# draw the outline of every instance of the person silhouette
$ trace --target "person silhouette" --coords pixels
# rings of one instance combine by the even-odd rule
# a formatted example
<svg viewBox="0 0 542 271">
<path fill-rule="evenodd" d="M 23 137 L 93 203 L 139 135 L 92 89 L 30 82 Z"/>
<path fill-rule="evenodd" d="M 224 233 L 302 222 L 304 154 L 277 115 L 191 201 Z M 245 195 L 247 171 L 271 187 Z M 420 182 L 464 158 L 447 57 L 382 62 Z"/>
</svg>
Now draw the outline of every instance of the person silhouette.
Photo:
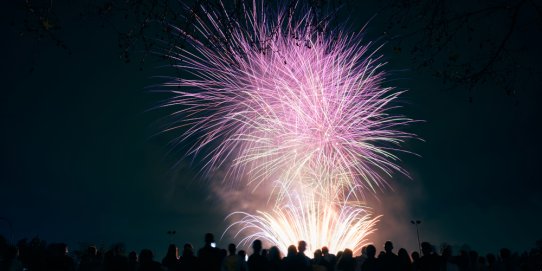
<svg viewBox="0 0 542 271">
<path fill-rule="evenodd" d="M 247 263 L 246 261 L 247 255 L 246 257 L 246 252 L 243 250 L 239 250 L 237 254 L 241 263 L 240 270 L 241 271 L 247 271 L 248 269 Z"/>
<path fill-rule="evenodd" d="M 15 270 L 19 271 L 20 270 L 26 270 L 24 269 L 23 269 L 23 265 L 19 260 L 19 251 L 18 247 L 10 245 L 7 245 L 7 241 L 4 247 L 0 247 L 0 270 Z"/>
<path fill-rule="evenodd" d="M 197 270 L 198 265 L 197 267 L 198 261 L 197 263 L 197 258 L 194 254 L 194 250 L 192 245 L 189 243 L 185 243 L 183 247 L 183 252 L 179 260 L 180 269 L 184 271 L 193 271 Z"/>
<path fill-rule="evenodd" d="M 360 251 L 360 255 L 354 258 L 356 263 L 355 271 L 360 271 L 363 263 L 367 257 L 367 253 L 366 250 L 367 246 L 363 246 Z"/>
<path fill-rule="evenodd" d="M 335 267 L 337 260 L 337 259 L 336 255 L 329 253 L 329 250 L 327 246 L 323 246 L 321 250 L 323 255 L 323 257 L 328 263 L 328 271 L 333 271 Z"/>
<path fill-rule="evenodd" d="M 397 255 L 393 253 L 393 243 L 390 241 L 386 241 L 384 246 L 384 250 L 385 250 L 383 254 L 379 256 L 379 260 L 380 270 L 385 271 L 398 271 L 399 265 L 399 260 Z"/>
<path fill-rule="evenodd" d="M 361 267 L 361 271 L 378 271 L 379 269 L 378 262 L 375 256 L 376 254 L 376 247 L 373 245 L 368 245 L 366 249 L 367 255 L 367 257 L 363 263 Z"/>
<path fill-rule="evenodd" d="M 249 256 L 247 263 L 248 269 L 248 271 L 267 271 L 268 269 L 268 262 L 266 257 L 262 255 L 261 256 L 262 247 L 262 243 L 259 239 L 255 239 L 252 244 L 253 254 Z"/>
<path fill-rule="evenodd" d="M 106 253 L 104 260 L 104 269 L 107 271 L 119 271 L 128 270 L 128 259 L 125 255 L 125 247 L 123 243 L 118 243 L 113 245 L 111 249 Z"/>
<path fill-rule="evenodd" d="M 412 271 L 412 262 L 408 253 L 406 249 L 405 248 L 401 248 L 398 252 L 398 267 L 399 271 Z"/>
<path fill-rule="evenodd" d="M 168 249 L 166 256 L 163 258 L 162 262 L 162 266 L 168 271 L 174 271 L 179 270 L 179 251 L 178 247 L 174 244 L 169 244 Z"/>
<path fill-rule="evenodd" d="M 197 260 L 198 262 L 198 269 L 202 271 L 220 271 L 221 263 L 221 254 L 220 249 L 213 246 L 214 242 L 215 242 L 213 233 L 206 233 L 204 239 L 204 243 L 205 241 L 204 247 L 198 250 Z"/>
<path fill-rule="evenodd" d="M 334 268 L 338 271 L 354 271 L 355 267 L 355 261 L 353 257 L 353 251 L 347 248 L 343 252 L 342 256 L 337 260 L 336 268 Z"/>
<path fill-rule="evenodd" d="M 297 256 L 297 260 L 299 263 L 299 270 L 311 270 L 311 262 L 309 257 L 305 255 L 305 253 L 307 245 L 305 241 L 302 240 L 298 242 L 298 244 L 297 251 L 298 249 Z"/>
<path fill-rule="evenodd" d="M 139 270 L 139 262 L 137 253 L 135 251 L 131 251 L 128 256 L 128 270 L 131 271 L 135 271 Z"/>
<path fill-rule="evenodd" d="M 280 271 L 281 269 L 281 264 L 282 260 L 281 257 L 281 253 L 278 247 L 277 246 L 273 246 L 269 249 L 268 258 L 269 270 L 272 271 Z"/>
<path fill-rule="evenodd" d="M 138 271 L 162 271 L 160 263 L 154 260 L 154 255 L 152 251 L 148 249 L 142 249 L 139 255 L 139 267 Z"/>
<path fill-rule="evenodd" d="M 239 271 L 241 268 L 241 260 L 237 254 L 236 253 L 236 245 L 232 243 L 228 245 L 228 251 L 229 255 L 224 258 L 222 262 L 222 271 Z"/>
<path fill-rule="evenodd" d="M 486 255 L 487 263 L 487 270 L 490 271 L 497 271 L 497 265 L 496 267 L 497 261 L 495 254 L 491 253 L 489 253 Z M 541 251 L 541 256 L 542 254 L 542 249 Z M 542 264 L 542 259 L 541 262 Z"/>
<path fill-rule="evenodd" d="M 79 267 L 79 271 L 95 271 L 102 270 L 102 263 L 101 259 L 98 255 L 96 246 L 88 246 L 87 251 L 86 253 L 82 255 L 80 260 Z"/>
<path fill-rule="evenodd" d="M 452 247 L 449 245 L 445 245 L 443 249 L 442 248 L 441 264 L 440 269 L 444 271 L 459 271 L 459 266 L 456 264 L 452 255 Z"/>
<path fill-rule="evenodd" d="M 412 262 L 412 270 L 415 271 L 419 271 L 420 269 L 419 263 L 420 257 L 420 256 L 419 252 L 415 251 L 414 250 L 411 254 Z"/>
<path fill-rule="evenodd" d="M 327 271 L 329 267 L 329 264 L 325 259 L 321 250 L 319 249 L 318 249 L 313 252 L 314 257 L 311 261 L 311 263 L 313 271 L 320 270 L 325 270 Z"/>
<path fill-rule="evenodd" d="M 66 244 L 62 243 L 55 243 L 48 246 L 48 248 L 50 255 L 47 260 L 46 266 L 46 270 L 70 271 L 75 271 L 75 263 L 73 259 L 68 254 L 68 248 Z"/>
<path fill-rule="evenodd" d="M 440 267 L 440 257 L 435 253 L 434 252 L 433 246 L 428 242 L 422 242 L 421 244 L 423 256 L 420 258 L 419 263 L 419 267 L 421 271 L 439 271 Z"/>
<path fill-rule="evenodd" d="M 282 269 L 280 270 L 289 271 L 294 271 L 298 270 L 299 267 L 297 263 L 297 249 L 294 245 L 290 245 L 287 249 L 287 255 L 282 260 Z"/>
</svg>

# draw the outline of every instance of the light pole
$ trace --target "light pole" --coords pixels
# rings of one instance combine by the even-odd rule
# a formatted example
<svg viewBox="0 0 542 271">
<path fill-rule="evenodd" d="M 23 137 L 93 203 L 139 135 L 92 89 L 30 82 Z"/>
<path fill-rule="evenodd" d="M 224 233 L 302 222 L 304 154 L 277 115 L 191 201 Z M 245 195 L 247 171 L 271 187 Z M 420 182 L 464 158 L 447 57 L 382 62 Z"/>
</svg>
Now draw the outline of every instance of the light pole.
<svg viewBox="0 0 542 271">
<path fill-rule="evenodd" d="M 418 243 L 420 256 L 422 252 L 421 251 L 421 245 L 420 240 L 419 229 L 418 225 L 422 223 L 421 222 L 420 220 L 411 220 L 410 222 L 416 226 L 417 239 Z"/>
</svg>

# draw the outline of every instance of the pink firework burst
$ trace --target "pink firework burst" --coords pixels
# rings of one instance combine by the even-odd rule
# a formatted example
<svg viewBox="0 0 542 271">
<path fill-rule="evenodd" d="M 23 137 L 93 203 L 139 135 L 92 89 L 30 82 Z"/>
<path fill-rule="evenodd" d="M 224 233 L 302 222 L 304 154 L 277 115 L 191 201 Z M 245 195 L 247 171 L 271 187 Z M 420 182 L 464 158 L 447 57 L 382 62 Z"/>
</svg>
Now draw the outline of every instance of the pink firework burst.
<svg viewBox="0 0 542 271">
<path fill-rule="evenodd" d="M 401 151 L 400 144 L 415 135 L 401 131 L 400 127 L 412 123 L 411 119 L 390 113 L 392 103 L 403 92 L 381 86 L 385 78 L 380 57 L 371 49 L 371 43 L 364 44 L 360 33 L 349 34 L 338 29 L 330 30 L 325 22 L 317 22 L 309 10 L 303 11 L 294 5 L 274 9 L 254 1 L 251 6 L 241 6 L 243 14 L 236 19 L 230 18 L 223 4 L 216 11 L 201 7 L 201 14 L 194 14 L 195 32 L 190 34 L 180 29 L 176 29 L 189 43 L 189 48 L 180 48 L 170 57 L 178 62 L 174 65 L 189 74 L 166 83 L 174 96 L 163 106 L 179 108 L 174 115 L 182 117 L 170 129 L 186 127 L 180 139 L 185 141 L 191 138 L 194 143 L 188 154 L 196 154 L 206 148 L 206 168 L 208 172 L 227 165 L 227 179 L 242 180 L 257 187 L 261 182 L 280 182 L 283 187 L 299 186 L 326 190 L 333 186 L 333 191 L 341 190 L 350 191 L 355 187 L 372 190 L 387 184 L 386 180 L 394 171 L 407 174 L 397 163 L 396 151 Z"/>
</svg>

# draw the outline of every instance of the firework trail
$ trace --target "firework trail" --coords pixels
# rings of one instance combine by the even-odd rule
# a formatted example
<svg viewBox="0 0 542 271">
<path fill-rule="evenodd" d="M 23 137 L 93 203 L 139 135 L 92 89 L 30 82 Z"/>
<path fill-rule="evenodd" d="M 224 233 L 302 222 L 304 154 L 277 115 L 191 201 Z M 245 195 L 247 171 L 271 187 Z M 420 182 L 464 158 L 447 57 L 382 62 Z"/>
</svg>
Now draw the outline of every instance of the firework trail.
<svg viewBox="0 0 542 271">
<path fill-rule="evenodd" d="M 184 129 L 179 142 L 194 142 L 187 155 L 204 154 L 206 171 L 210 174 L 218 169 L 227 168 L 226 180 L 240 180 L 255 189 L 263 182 L 279 183 L 270 195 L 274 200 L 272 212 L 261 212 L 257 215 L 248 215 L 233 225 L 262 230 L 243 239 L 262 237 L 276 243 L 286 244 L 308 234 L 325 236 L 326 241 L 344 239 L 346 243 L 336 243 L 357 249 L 376 221 L 365 208 L 350 203 L 363 191 L 375 191 L 387 185 L 386 179 L 396 172 L 407 174 L 397 163 L 401 142 L 415 136 L 399 129 L 413 121 L 408 118 L 390 113 L 394 107 L 392 103 L 402 92 L 381 86 L 385 78 L 380 58 L 369 44 L 364 44 L 360 33 L 348 34 L 338 29 L 330 29 L 325 21 L 317 21 L 312 10 L 297 6 L 295 2 L 287 6 L 274 8 L 254 1 L 249 5 L 241 1 L 241 15 L 233 18 L 221 2 L 217 6 L 201 5 L 198 12 L 190 13 L 194 24 L 193 32 L 176 29 L 189 45 L 187 49 L 180 47 L 169 55 L 186 75 L 172 80 L 164 85 L 171 87 L 173 97 L 163 106 L 177 108 L 174 117 L 179 117 L 169 129 Z M 328 224 L 333 222 L 335 232 L 322 235 Z M 319 237 L 310 237 L 311 242 L 324 243 Z M 285 236 L 289 226 L 296 229 Z"/>
<path fill-rule="evenodd" d="M 243 212 L 233 212 L 229 217 L 235 221 L 225 232 L 232 232 L 235 237 L 243 236 L 240 240 L 240 244 L 249 245 L 253 239 L 265 240 L 269 243 L 277 245 L 281 251 L 287 251 L 287 245 L 296 244 L 300 240 L 304 240 L 308 243 L 307 252 L 326 246 L 334 250 L 338 249 L 351 248 L 356 252 L 367 243 L 366 237 L 375 231 L 374 227 L 381 216 L 373 217 L 368 208 L 354 200 L 345 200 L 335 201 L 324 193 L 306 193 L 304 189 L 300 193 L 294 190 L 280 203 L 283 205 L 275 205 L 270 212 L 258 211 L 254 214 Z"/>
</svg>

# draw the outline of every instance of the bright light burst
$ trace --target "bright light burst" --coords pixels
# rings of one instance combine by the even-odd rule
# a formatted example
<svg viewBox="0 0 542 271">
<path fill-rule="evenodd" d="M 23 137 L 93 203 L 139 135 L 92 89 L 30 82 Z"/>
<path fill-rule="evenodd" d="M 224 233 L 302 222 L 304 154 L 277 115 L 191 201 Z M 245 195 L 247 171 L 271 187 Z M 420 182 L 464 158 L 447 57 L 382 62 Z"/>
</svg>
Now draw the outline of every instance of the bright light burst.
<svg viewBox="0 0 542 271">
<path fill-rule="evenodd" d="M 315 26 L 309 11 L 300 16 L 291 15 L 288 9 L 269 14 L 269 7 L 258 7 L 255 2 L 251 9 L 246 8 L 243 22 L 229 22 L 229 28 L 215 11 L 207 11 L 204 17 L 195 16 L 198 33 L 190 35 L 179 29 L 188 39 L 192 48 L 178 50 L 172 57 L 179 61 L 175 66 L 192 75 L 190 77 L 176 78 L 166 85 L 179 88 L 172 91 L 175 96 L 164 106 L 175 106 L 181 108 L 175 113 L 182 116 L 172 129 L 188 126 L 181 139 L 199 135 L 189 154 L 195 154 L 209 146 L 207 169 L 211 171 L 228 163 L 230 178 L 234 180 L 247 179 L 251 182 L 276 181 L 280 171 L 281 181 L 306 179 L 303 174 L 321 171 L 334 172 L 335 178 L 322 178 L 351 187 L 360 185 L 371 189 L 386 183 L 381 174 L 390 176 L 393 171 L 405 172 L 395 162 L 399 160 L 393 152 L 403 140 L 413 136 L 397 129 L 413 120 L 388 113 L 392 107 L 390 103 L 402 93 L 381 86 L 384 76 L 379 57 L 364 44 L 360 34 L 346 34 L 338 30 L 333 32 L 322 23 Z M 321 178 L 317 176 L 309 180 L 318 182 Z M 200 41 L 196 36 L 205 37 L 205 42 Z"/>
<path fill-rule="evenodd" d="M 236 221 L 225 232 L 232 231 L 236 237 L 243 236 L 240 240 L 241 244 L 249 245 L 252 240 L 256 239 L 265 240 L 269 243 L 277 245 L 281 251 L 286 252 L 288 245 L 295 244 L 301 239 L 308 243 L 307 251 L 311 252 L 326 245 L 334 252 L 350 247 L 355 252 L 359 251 L 361 247 L 367 244 L 367 236 L 375 231 L 374 227 L 381 216 L 373 217 L 366 207 L 355 201 L 342 200 L 338 202 L 327 199 L 327 195 L 316 193 L 298 193 L 294 191 L 285 198 L 283 205 L 276 205 L 270 212 L 258 211 L 256 215 L 243 212 L 234 212 L 229 216 Z"/>
<path fill-rule="evenodd" d="M 194 142 L 187 155 L 194 155 L 204 151 L 207 173 L 227 167 L 226 180 L 239 180 L 256 189 L 262 182 L 280 183 L 280 187 L 269 194 L 275 199 L 272 212 L 260 212 L 256 215 L 245 214 L 244 218 L 233 224 L 243 229 L 260 229 L 255 233 L 245 237 L 244 242 L 259 236 L 284 247 L 304 237 L 313 247 L 321 244 L 358 249 L 377 221 L 364 208 L 352 203 L 363 190 L 375 191 L 387 184 L 386 179 L 396 172 L 407 174 L 397 163 L 401 142 L 415 136 L 399 129 L 413 120 L 390 112 L 395 106 L 391 104 L 403 92 L 382 86 L 386 76 L 381 68 L 383 64 L 370 42 L 365 44 L 360 33 L 347 33 L 337 29 L 330 29 L 325 21 L 317 21 L 310 9 L 305 9 L 295 2 L 287 6 L 274 8 L 254 0 L 249 6 L 243 0 L 238 10 L 243 14 L 233 18 L 221 2 L 216 6 L 203 5 L 191 17 L 195 23 L 193 33 L 176 29 L 190 46 L 168 54 L 177 62 L 174 66 L 187 73 L 166 83 L 174 95 L 164 106 L 178 108 L 173 117 L 179 117 L 169 129 L 184 128 L 180 142 Z"/>
</svg>

